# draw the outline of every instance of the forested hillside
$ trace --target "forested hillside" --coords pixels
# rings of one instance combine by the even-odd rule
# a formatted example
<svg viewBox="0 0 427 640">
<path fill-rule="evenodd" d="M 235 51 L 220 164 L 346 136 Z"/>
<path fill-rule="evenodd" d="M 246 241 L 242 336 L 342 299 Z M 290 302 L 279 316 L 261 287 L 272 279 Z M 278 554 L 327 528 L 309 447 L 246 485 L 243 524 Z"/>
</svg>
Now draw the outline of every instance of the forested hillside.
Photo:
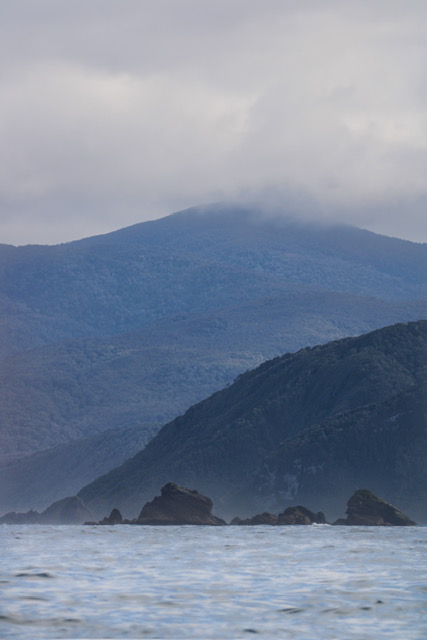
<svg viewBox="0 0 427 640">
<path fill-rule="evenodd" d="M 276 358 L 241 376 L 232 385 L 189 409 L 186 414 L 166 425 L 144 450 L 121 466 L 83 489 L 79 494 L 91 508 L 104 513 L 114 505 L 133 513 L 160 486 L 170 480 L 189 487 L 196 487 L 214 499 L 219 513 L 225 514 L 250 512 L 262 505 L 279 508 L 305 500 L 308 507 L 327 503 L 330 510 L 341 507 L 343 497 L 352 487 L 369 486 L 392 502 L 404 500 L 426 519 L 425 497 L 427 492 L 425 468 L 427 421 L 424 391 L 427 383 L 427 320 L 415 323 L 398 324 L 358 337 L 333 342 Z"/>
<path fill-rule="evenodd" d="M 113 335 L 139 328 L 159 319 L 185 312 L 201 312 L 281 293 L 291 284 L 322 290 L 331 290 L 392 300 L 427 299 L 427 246 L 382 236 L 355 228 L 342 226 L 324 226 L 314 223 L 297 223 L 286 217 L 268 218 L 262 210 L 219 205 L 177 213 L 157 221 L 143 223 L 109 234 L 62 245 L 13 247 L 0 244 L 0 290 L 2 298 L 1 348 L 4 355 L 23 349 L 77 337 Z"/>
<path fill-rule="evenodd" d="M 81 476 L 86 482 L 122 462 L 124 455 L 133 455 L 158 427 L 215 391 L 232 382 L 236 376 L 270 358 L 308 346 L 351 335 L 358 335 L 386 325 L 427 317 L 427 246 L 382 236 L 351 227 L 296 222 L 284 212 L 267 213 L 261 208 L 214 205 L 182 212 L 105 235 L 56 246 L 0 247 L 0 456 L 4 501 L 0 497 L 0 510 L 13 507 L 15 499 L 25 508 L 32 496 L 44 501 L 38 488 L 51 467 L 52 485 L 60 498 L 67 489 L 74 491 Z M 100 437 L 110 454 L 87 456 L 87 439 Z M 127 430 L 127 446 L 122 448 L 115 446 L 115 430 Z M 38 468 L 34 458 L 25 466 L 21 457 L 43 452 L 43 466 Z M 79 466 L 69 463 L 80 450 Z"/>
</svg>

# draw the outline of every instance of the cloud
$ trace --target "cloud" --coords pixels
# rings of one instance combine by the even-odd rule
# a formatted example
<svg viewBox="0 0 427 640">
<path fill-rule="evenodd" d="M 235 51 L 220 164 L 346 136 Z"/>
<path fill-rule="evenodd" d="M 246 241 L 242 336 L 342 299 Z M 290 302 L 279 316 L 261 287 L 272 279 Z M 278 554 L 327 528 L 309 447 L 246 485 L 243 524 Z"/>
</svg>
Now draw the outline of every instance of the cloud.
<svg viewBox="0 0 427 640">
<path fill-rule="evenodd" d="M 378 231 L 427 241 L 425 167 L 427 163 L 426 71 L 427 67 L 426 4 L 418 1 L 314 2 L 236 0 L 202 4 L 196 0 L 94 0 L 90 2 L 54 0 L 4 0 L 0 8 L 0 161 L 4 169 L 0 177 L 0 227 L 3 242 L 56 242 L 109 230 L 199 203 L 228 198 L 271 199 L 309 213 L 371 227 Z"/>
</svg>

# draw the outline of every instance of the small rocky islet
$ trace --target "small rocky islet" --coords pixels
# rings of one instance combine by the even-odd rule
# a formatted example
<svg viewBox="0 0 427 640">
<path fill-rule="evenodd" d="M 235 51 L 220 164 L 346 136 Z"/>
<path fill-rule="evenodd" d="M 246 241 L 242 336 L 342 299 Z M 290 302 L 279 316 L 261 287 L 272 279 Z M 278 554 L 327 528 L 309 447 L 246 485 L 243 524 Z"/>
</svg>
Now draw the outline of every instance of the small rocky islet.
<svg viewBox="0 0 427 640">
<path fill-rule="evenodd" d="M 369 490 L 363 489 L 355 492 L 347 502 L 346 518 L 338 520 L 332 523 L 328 523 L 324 513 L 320 511 L 316 513 L 301 505 L 289 507 L 282 513 L 277 515 L 265 512 L 246 519 L 236 517 L 230 522 L 230 526 L 244 526 L 267 525 L 274 526 L 297 525 L 328 524 L 348 526 L 412 526 L 417 524 L 391 504 L 378 497 Z M 208 525 L 219 526 L 228 525 L 225 521 L 212 514 L 213 503 L 210 499 L 197 491 L 178 486 L 174 483 L 170 482 L 161 489 L 161 495 L 146 503 L 137 518 L 133 520 L 124 520 L 118 509 L 113 509 L 110 515 L 97 523 L 89 522 L 84 524 L 112 525 L 117 524 L 156 525 Z"/>
<path fill-rule="evenodd" d="M 54 503 L 41 513 L 32 510 L 26 513 L 11 512 L 0 518 L 0 524 L 68 524 L 109 525 L 127 524 L 138 525 L 198 525 L 221 526 L 228 525 L 224 520 L 212 514 L 213 503 L 210 498 L 198 492 L 169 482 L 161 488 L 161 495 L 144 505 L 138 517 L 132 520 L 124 519 L 118 508 L 114 508 L 109 515 L 97 522 L 88 518 L 90 512 L 78 496 L 65 498 Z M 362 489 L 355 492 L 347 502 L 346 518 L 339 519 L 332 523 L 328 522 L 323 512 L 314 512 L 301 505 L 289 507 L 277 515 L 266 512 L 244 519 L 236 517 L 230 521 L 230 526 L 245 526 L 268 525 L 272 526 L 329 524 L 347 526 L 412 526 L 417 524 L 397 508 L 368 490 Z"/>
</svg>

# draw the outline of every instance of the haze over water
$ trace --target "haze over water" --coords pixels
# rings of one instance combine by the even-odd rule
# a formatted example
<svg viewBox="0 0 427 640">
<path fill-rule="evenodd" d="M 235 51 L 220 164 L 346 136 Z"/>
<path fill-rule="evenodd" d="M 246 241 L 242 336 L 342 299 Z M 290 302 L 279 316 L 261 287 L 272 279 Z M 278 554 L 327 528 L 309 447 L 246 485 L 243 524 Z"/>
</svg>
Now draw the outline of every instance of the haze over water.
<svg viewBox="0 0 427 640">
<path fill-rule="evenodd" d="M 427 576 L 425 556 L 427 527 L 386 528 L 313 526 L 309 527 L 154 527 L 132 526 L 101 527 L 79 526 L 4 526 L 0 527 L 3 563 L 0 578 L 0 637 L 5 638 L 276 638 L 303 640 L 377 640 L 383 638 L 394 640 L 420 640 L 427 638 Z"/>
</svg>

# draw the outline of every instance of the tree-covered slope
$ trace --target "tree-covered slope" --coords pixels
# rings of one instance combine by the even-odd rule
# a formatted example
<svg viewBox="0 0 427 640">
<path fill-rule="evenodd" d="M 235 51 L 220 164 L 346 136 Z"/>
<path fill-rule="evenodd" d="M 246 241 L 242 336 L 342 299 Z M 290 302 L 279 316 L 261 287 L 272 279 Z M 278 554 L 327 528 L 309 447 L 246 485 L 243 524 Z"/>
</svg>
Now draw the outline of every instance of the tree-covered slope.
<svg viewBox="0 0 427 640">
<path fill-rule="evenodd" d="M 279 446 L 286 452 L 286 443 L 320 424 L 373 404 L 380 405 L 407 391 L 425 383 L 427 376 L 427 320 L 414 323 L 398 324 L 355 338 L 349 338 L 278 357 L 239 377 L 232 385 L 189 409 L 185 414 L 166 425 L 144 450 L 118 468 L 82 489 L 79 495 L 93 509 L 104 512 L 115 505 L 133 514 L 148 496 L 169 480 L 188 486 L 193 486 L 213 497 L 226 513 L 253 506 L 254 478 L 264 469 L 264 460 L 272 456 Z M 381 453 L 369 460 L 360 461 L 357 480 L 362 482 L 366 475 L 366 466 L 375 466 L 383 458 Z M 342 446 L 352 447 L 352 422 Z M 392 486 L 391 478 L 385 476 L 384 485 Z M 384 430 L 382 437 L 386 439 L 389 434 Z M 421 431 L 426 426 L 424 421 L 420 427 Z M 262 487 L 267 486 L 264 477 Z"/>
<path fill-rule="evenodd" d="M 346 335 L 350 327 L 358 333 L 404 318 L 427 316 L 427 305 L 421 301 L 412 303 L 394 303 L 329 292 L 309 295 L 296 293 L 220 310 L 211 314 L 186 314 L 128 334 L 100 339 L 84 339 L 35 349 L 4 359 L 0 380 L 0 439 L 2 463 L 0 467 L 0 511 L 41 509 L 65 495 L 69 495 L 138 452 L 163 424 L 213 392 L 231 382 L 240 373 L 284 351 L 295 351 L 303 346 Z M 40 453 L 22 459 L 35 451 Z"/>
<path fill-rule="evenodd" d="M 188 254 L 283 278 L 289 281 L 342 291 L 372 295 L 389 299 L 426 297 L 427 285 L 425 273 L 427 266 L 427 246 L 384 236 L 347 225 L 320 223 L 316 221 L 299 221 L 285 210 L 271 210 L 259 206 L 237 206 L 224 203 L 189 209 L 156 221 L 139 224 L 108 234 L 85 239 L 76 243 L 85 246 L 122 242 L 146 246 L 162 246 L 174 250 L 178 249 Z"/>
<path fill-rule="evenodd" d="M 294 221 L 284 211 L 275 216 L 259 207 L 216 205 L 176 213 L 160 220 L 140 224 L 108 234 L 62 245 L 14 247 L 0 244 L 0 461 L 7 460 L 101 434 L 105 430 L 137 427 L 165 422 L 231 381 L 243 371 L 284 352 L 396 323 L 427 317 L 427 246 L 382 236 L 350 227 Z M 68 483 L 65 464 L 62 480 L 57 473 L 61 466 L 46 451 L 45 470 L 52 459 L 52 483 L 59 490 Z M 103 471 L 120 463 L 112 446 L 110 460 L 102 456 Z M 91 457 L 92 472 L 103 472 Z M 135 438 L 134 453 L 139 446 L 139 436 Z M 28 474 L 27 484 L 36 487 Z"/>
<path fill-rule="evenodd" d="M 404 319 L 409 320 L 427 316 L 427 302 L 389 302 L 332 292 L 290 291 L 286 294 L 213 311 L 208 314 L 183 314 L 130 333 L 104 338 L 86 338 L 32 349 L 0 360 L 0 461 L 35 452 L 114 428 L 118 429 L 144 423 L 162 425 L 191 406 L 232 381 L 238 374 L 276 355 L 353 333 L 358 334 Z M 113 449 L 109 469 L 117 465 Z M 135 454 L 139 443 L 138 439 L 135 443 Z"/>
<path fill-rule="evenodd" d="M 384 496 L 394 503 L 403 505 L 416 521 L 427 523 L 427 382 L 410 387 L 382 401 L 372 403 L 351 411 L 344 412 L 322 422 L 294 438 L 288 439 L 264 459 L 260 471 L 254 478 L 251 487 L 246 487 L 242 497 L 255 496 L 255 504 L 266 506 L 266 502 L 273 511 L 287 501 L 292 500 L 304 504 L 321 504 L 327 513 L 337 517 L 347 496 L 363 485 Z"/>
<path fill-rule="evenodd" d="M 0 291 L 4 301 L 1 312 L 0 337 L 1 354 L 8 355 L 36 346 L 82 337 L 96 337 L 114 335 L 140 328 L 163 318 L 186 312 L 200 312 L 226 306 L 232 302 L 245 302 L 261 296 L 277 294 L 286 288 L 286 284 L 278 279 L 230 265 L 220 264 L 161 247 L 148 247 L 131 244 L 98 245 L 94 247 L 83 247 L 72 245 L 18 247 L 7 260 L 0 261 Z"/>
<path fill-rule="evenodd" d="M 127 332 L 182 312 L 202 312 L 281 293 L 287 285 L 294 284 L 316 290 L 331 290 L 389 300 L 427 299 L 427 245 L 389 238 L 351 227 L 323 226 L 313 223 L 297 223 L 286 217 L 266 217 L 262 209 L 248 209 L 223 205 L 185 211 L 155 221 L 143 223 L 109 234 L 62 245 L 13 247 L 0 244 L 0 353 L 5 355 L 44 344 L 86 336 L 99 337 Z"/>
</svg>

